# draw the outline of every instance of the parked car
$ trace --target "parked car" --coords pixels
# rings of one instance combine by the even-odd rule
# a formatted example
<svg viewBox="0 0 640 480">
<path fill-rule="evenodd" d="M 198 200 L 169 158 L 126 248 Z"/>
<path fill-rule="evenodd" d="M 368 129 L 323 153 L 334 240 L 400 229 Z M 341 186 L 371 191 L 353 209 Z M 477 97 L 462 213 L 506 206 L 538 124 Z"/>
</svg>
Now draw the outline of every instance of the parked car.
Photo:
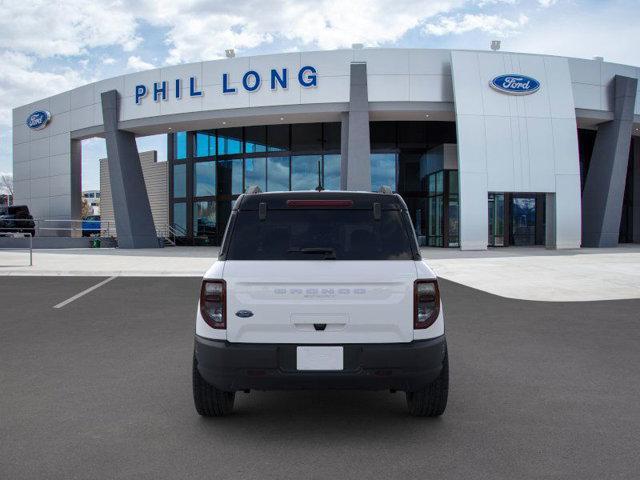
<svg viewBox="0 0 640 480">
<path fill-rule="evenodd" d="M 35 223 L 31 214 L 30 214 L 28 206 L 17 206 L 9 206 L 4 213 L 0 214 L 0 232 L 5 233 L 27 233 L 35 237 Z"/>
<path fill-rule="evenodd" d="M 101 219 L 100 215 L 92 215 L 85 217 L 82 221 L 82 233 L 83 237 L 87 237 L 93 235 L 100 235 L 101 231 Z"/>
<path fill-rule="evenodd" d="M 195 408 L 202 416 L 222 416 L 232 411 L 236 392 L 255 390 L 324 389 L 356 389 L 405 391 L 409 413 L 416 416 L 440 416 L 446 409 L 449 379 L 447 346 L 444 329 L 444 317 L 436 275 L 422 259 L 406 205 L 400 196 L 385 189 L 385 193 L 343 192 L 284 192 L 244 194 L 239 197 L 233 208 L 217 260 L 204 275 L 197 312 L 192 377 Z"/>
</svg>

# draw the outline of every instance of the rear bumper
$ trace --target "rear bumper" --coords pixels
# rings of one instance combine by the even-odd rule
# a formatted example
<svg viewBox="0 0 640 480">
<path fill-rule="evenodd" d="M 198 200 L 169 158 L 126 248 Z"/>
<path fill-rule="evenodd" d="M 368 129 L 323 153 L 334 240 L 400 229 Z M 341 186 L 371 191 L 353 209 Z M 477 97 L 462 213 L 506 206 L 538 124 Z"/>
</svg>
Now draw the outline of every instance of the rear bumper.
<svg viewBox="0 0 640 480">
<path fill-rule="evenodd" d="M 224 391 L 248 390 L 348 389 L 417 391 L 437 378 L 442 368 L 446 347 L 445 335 L 437 338 L 400 344 L 344 344 L 344 370 L 325 372 L 298 371 L 296 367 L 296 345 L 286 344 L 241 344 L 195 337 L 195 355 L 199 373 L 207 382 Z"/>
</svg>

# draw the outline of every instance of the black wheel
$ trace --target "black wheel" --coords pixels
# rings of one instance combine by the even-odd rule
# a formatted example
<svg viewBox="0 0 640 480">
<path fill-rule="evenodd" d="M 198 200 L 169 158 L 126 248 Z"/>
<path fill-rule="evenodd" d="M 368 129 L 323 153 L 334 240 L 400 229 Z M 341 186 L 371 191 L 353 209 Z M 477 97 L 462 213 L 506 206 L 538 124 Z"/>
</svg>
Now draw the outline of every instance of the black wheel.
<svg viewBox="0 0 640 480">
<path fill-rule="evenodd" d="M 448 355 L 446 349 L 441 374 L 431 383 L 421 390 L 413 392 L 406 392 L 407 405 L 410 414 L 414 416 L 425 417 L 434 417 L 442 415 L 446 408 L 448 396 L 449 382 Z"/>
<path fill-rule="evenodd" d="M 194 404 L 199 415 L 209 417 L 219 417 L 231 413 L 234 404 L 235 396 L 235 392 L 224 392 L 207 383 L 198 371 L 196 358 L 194 354 L 193 361 L 192 376 Z"/>
</svg>

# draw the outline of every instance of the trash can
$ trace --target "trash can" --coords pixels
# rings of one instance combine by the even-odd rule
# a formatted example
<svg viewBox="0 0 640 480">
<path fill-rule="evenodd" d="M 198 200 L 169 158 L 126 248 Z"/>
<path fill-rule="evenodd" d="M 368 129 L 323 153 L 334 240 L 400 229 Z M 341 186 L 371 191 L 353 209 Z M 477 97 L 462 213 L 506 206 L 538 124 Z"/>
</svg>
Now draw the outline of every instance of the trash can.
<svg viewBox="0 0 640 480">
<path fill-rule="evenodd" d="M 101 242 L 100 238 L 95 238 L 92 240 L 91 247 L 94 248 L 100 248 L 101 246 Z"/>
</svg>

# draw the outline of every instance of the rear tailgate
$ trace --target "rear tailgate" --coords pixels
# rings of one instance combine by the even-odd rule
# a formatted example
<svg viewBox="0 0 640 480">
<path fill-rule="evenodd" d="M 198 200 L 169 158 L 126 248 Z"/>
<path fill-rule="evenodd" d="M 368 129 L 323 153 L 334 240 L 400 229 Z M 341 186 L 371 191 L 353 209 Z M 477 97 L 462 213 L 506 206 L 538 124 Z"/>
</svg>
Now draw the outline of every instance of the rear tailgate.
<svg viewBox="0 0 640 480">
<path fill-rule="evenodd" d="M 413 285 L 416 275 L 415 263 L 409 260 L 385 261 L 253 261 L 229 260 L 225 262 L 224 277 L 227 283 L 227 340 L 231 342 L 258 343 L 332 344 L 353 343 L 390 343 L 413 341 Z M 242 317 L 235 314 L 241 310 L 250 311 L 252 316 L 243 311 Z"/>
</svg>

